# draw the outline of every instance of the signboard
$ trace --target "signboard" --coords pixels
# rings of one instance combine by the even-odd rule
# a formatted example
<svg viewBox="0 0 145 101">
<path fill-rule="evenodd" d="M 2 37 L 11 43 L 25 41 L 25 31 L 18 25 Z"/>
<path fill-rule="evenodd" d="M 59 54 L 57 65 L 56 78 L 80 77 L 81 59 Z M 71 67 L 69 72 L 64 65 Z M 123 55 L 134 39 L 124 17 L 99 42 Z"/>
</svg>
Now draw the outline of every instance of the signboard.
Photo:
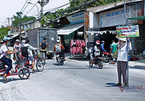
<svg viewBox="0 0 145 101">
<path fill-rule="evenodd" d="M 82 13 L 77 13 L 73 15 L 67 17 L 67 18 L 71 25 L 72 24 L 83 23 L 84 21 L 84 12 L 80 12 Z"/>
<path fill-rule="evenodd" d="M 139 37 L 139 26 L 137 25 L 134 25 L 130 26 L 124 26 L 116 27 L 117 35 L 117 37 L 121 38 L 132 37 Z"/>
<path fill-rule="evenodd" d="M 106 27 L 120 25 L 125 25 L 126 24 L 126 20 L 124 16 L 124 8 L 121 8 L 117 9 L 104 12 L 99 14 L 99 19 L 100 23 L 99 21 L 100 27 Z M 127 17 L 131 17 L 131 7 L 130 6 L 126 8 L 126 13 Z M 128 23 L 130 23 L 129 21 Z"/>
</svg>

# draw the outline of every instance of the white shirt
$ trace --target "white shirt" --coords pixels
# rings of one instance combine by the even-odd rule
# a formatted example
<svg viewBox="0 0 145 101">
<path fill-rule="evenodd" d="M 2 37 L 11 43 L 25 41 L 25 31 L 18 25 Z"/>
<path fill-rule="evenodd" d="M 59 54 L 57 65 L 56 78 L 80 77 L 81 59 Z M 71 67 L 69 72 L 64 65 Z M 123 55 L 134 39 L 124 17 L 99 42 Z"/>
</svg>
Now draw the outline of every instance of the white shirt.
<svg viewBox="0 0 145 101">
<path fill-rule="evenodd" d="M 118 52 L 118 56 L 117 61 L 126 61 L 127 63 L 127 57 L 128 59 L 127 54 L 128 54 L 127 49 L 127 42 L 125 43 L 121 43 L 121 47 L 119 47 Z M 128 51 L 131 50 L 131 43 L 129 43 Z"/>
<path fill-rule="evenodd" d="M 24 47 L 28 47 L 28 51 L 29 55 L 27 56 L 33 56 L 32 51 L 33 50 L 37 50 L 37 48 L 35 48 L 28 44 L 24 44 Z"/>
<path fill-rule="evenodd" d="M 22 45 L 20 44 L 14 44 L 14 47 L 13 48 L 17 50 L 17 47 L 20 51 Z"/>
<path fill-rule="evenodd" d="M 8 49 L 6 45 L 5 44 L 1 44 L 3 45 L 0 47 L 1 56 L 0 54 L 0 60 L 4 55 L 5 57 L 8 51 Z"/>
</svg>

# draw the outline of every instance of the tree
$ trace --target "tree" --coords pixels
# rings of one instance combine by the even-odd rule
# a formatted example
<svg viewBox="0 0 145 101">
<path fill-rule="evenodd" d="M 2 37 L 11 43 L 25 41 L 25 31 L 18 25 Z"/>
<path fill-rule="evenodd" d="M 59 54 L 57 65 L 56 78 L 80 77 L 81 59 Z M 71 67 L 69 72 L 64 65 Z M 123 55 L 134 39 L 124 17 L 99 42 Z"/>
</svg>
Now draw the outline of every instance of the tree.
<svg viewBox="0 0 145 101">
<path fill-rule="evenodd" d="M 4 38 L 5 35 L 8 35 L 8 31 L 10 31 L 10 28 L 2 26 L 1 25 L 0 32 L 0 40 Z"/>
<path fill-rule="evenodd" d="M 13 16 L 14 20 L 12 23 L 13 28 L 14 27 L 17 27 L 18 29 L 18 27 L 21 21 L 22 24 L 23 23 L 33 20 L 36 20 L 36 18 L 32 16 L 25 16 L 27 15 L 23 16 L 22 17 L 23 13 L 21 12 L 16 12 L 16 15 Z"/>
</svg>

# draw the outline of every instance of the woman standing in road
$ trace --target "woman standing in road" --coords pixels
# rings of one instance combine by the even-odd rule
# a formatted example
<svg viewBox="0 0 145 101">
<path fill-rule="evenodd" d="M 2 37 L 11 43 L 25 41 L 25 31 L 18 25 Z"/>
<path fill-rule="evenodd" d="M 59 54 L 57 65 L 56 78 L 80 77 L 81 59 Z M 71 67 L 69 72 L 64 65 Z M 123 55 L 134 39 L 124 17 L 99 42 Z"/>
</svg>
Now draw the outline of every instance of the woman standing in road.
<svg viewBox="0 0 145 101">
<path fill-rule="evenodd" d="M 127 55 L 128 55 L 127 52 L 127 39 L 125 38 L 120 38 L 119 40 L 118 51 L 117 66 L 118 77 L 118 81 L 117 85 L 120 86 L 121 86 L 121 75 L 123 75 L 123 82 L 126 87 L 127 85 L 127 78 L 128 80 L 127 75 L 127 58 L 128 60 Z M 129 47 L 128 51 L 131 50 L 131 43 L 129 43 Z"/>
</svg>

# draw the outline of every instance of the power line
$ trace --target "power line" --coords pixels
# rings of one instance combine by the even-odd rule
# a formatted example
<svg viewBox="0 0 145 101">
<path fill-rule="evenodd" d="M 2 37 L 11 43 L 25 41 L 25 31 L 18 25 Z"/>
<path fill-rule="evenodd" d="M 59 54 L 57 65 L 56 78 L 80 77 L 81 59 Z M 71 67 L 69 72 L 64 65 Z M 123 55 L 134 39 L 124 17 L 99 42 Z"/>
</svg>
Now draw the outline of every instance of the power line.
<svg viewBox="0 0 145 101">
<path fill-rule="evenodd" d="M 27 0 L 26 1 L 21 10 L 20 11 L 21 13 L 27 3 L 29 1 Z"/>
<path fill-rule="evenodd" d="M 67 3 L 63 5 L 58 7 L 46 10 L 44 11 L 53 11 L 57 9 L 58 9 L 70 4 L 71 3 Z"/>
<path fill-rule="evenodd" d="M 91 1 L 87 3 L 86 3 L 74 8 L 70 8 L 70 9 L 58 12 L 46 12 L 45 15 L 47 14 L 51 14 L 62 13 L 68 12 L 74 10 L 76 10 L 84 6 L 90 5 L 91 4 L 97 1 L 100 1 L 98 0 L 95 0 Z"/>
<path fill-rule="evenodd" d="M 26 15 L 34 8 L 37 3 L 34 5 L 33 6 L 25 15 Z"/>
</svg>

